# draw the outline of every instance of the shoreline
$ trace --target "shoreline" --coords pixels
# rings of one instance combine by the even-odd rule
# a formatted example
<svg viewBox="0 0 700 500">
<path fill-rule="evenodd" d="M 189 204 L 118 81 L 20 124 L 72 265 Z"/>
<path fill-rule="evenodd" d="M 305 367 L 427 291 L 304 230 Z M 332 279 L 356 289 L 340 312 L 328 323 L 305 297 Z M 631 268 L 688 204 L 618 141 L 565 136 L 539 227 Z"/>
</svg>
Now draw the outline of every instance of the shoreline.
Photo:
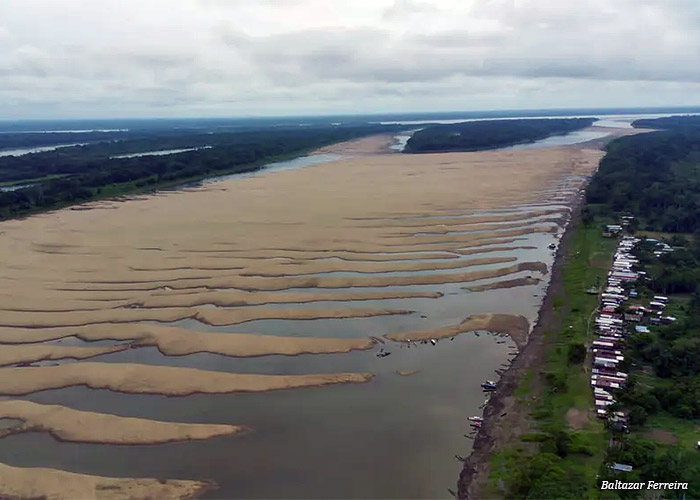
<svg viewBox="0 0 700 500">
<path fill-rule="evenodd" d="M 483 423 L 475 437 L 471 453 L 466 459 L 458 481 L 457 498 L 465 500 L 483 498 L 481 494 L 488 478 L 491 456 L 503 439 L 503 431 L 506 426 L 501 419 L 507 415 L 514 405 L 513 395 L 526 371 L 539 365 L 544 355 L 544 331 L 562 320 L 555 315 L 554 298 L 563 288 L 563 265 L 575 227 L 580 223 L 580 213 L 583 206 L 582 198 L 577 197 L 572 204 L 570 218 L 557 250 L 551 271 L 551 278 L 535 324 L 527 342 L 498 380 L 497 389 L 493 392 L 484 409 L 483 416 Z"/>
</svg>

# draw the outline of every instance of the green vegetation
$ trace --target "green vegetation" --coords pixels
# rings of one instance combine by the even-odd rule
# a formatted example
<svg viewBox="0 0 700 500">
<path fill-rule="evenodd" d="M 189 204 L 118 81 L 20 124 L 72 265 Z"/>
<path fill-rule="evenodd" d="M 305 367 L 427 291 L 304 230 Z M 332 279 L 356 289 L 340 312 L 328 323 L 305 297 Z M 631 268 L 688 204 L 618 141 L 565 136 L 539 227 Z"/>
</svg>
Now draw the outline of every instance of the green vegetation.
<svg viewBox="0 0 700 500">
<path fill-rule="evenodd" d="M 598 296 L 586 294 L 586 289 L 605 277 L 617 242 L 602 237 L 599 229 L 579 224 L 574 230 L 573 241 L 565 260 L 563 272 L 563 291 L 553 299 L 556 314 L 562 324 L 545 331 L 546 361 L 533 376 L 525 376 L 515 393 L 522 411 L 529 412 L 531 430 L 519 437 L 520 443 L 512 444 L 493 456 L 488 495 L 509 498 L 595 498 L 599 496 L 596 480 L 605 452 L 607 437 L 603 422 L 591 417 L 589 409 L 592 403 L 588 366 L 581 358 L 586 356 L 586 347 L 592 337 L 591 317 L 598 304 Z"/>
<path fill-rule="evenodd" d="M 490 120 L 465 122 L 453 124 L 429 126 L 413 134 L 407 143 L 404 152 L 409 153 L 444 152 L 453 151 L 477 151 L 533 142 L 554 135 L 561 135 L 590 126 L 593 122 L 594 118 L 574 118 L 572 119 L 534 119 Z"/>
<path fill-rule="evenodd" d="M 230 133 L 201 133 L 167 137 L 157 136 L 117 142 L 107 142 L 15 157 L 0 157 L 0 182 L 13 183 L 43 179 L 30 187 L 0 193 L 0 218 L 16 217 L 36 211 L 56 208 L 93 199 L 170 186 L 222 174 L 249 172 L 259 169 L 266 163 L 299 155 L 322 146 L 367 135 L 400 130 L 401 126 L 363 125 L 347 126 L 326 126 L 286 129 L 271 129 Z M 208 146 L 208 148 L 168 155 L 125 158 L 109 158 L 115 154 Z"/>
<path fill-rule="evenodd" d="M 652 119 L 642 119 L 634 121 L 632 125 L 637 128 L 643 128 L 660 129 L 681 131 L 684 130 L 700 129 L 700 115 L 689 116 L 675 116 Z"/>
<path fill-rule="evenodd" d="M 608 216 L 625 212 L 632 213 L 640 219 L 639 229 L 672 232 L 693 233 L 700 229 L 700 131 L 656 132 L 621 138 L 609 144 L 606 155 L 600 164 L 599 170 L 592 179 L 587 191 L 588 202 L 601 214 Z"/>
<path fill-rule="evenodd" d="M 488 493 L 509 498 L 640 498 L 646 491 L 598 489 L 601 480 L 688 482 L 689 490 L 664 491 L 664 498 L 700 498 L 700 451 L 695 449 L 700 437 L 700 198 L 696 173 L 700 171 L 700 134 L 678 119 L 669 121 L 675 130 L 621 138 L 611 143 L 597 173 L 593 176 L 588 193 L 588 204 L 575 231 L 573 243 L 564 263 L 564 293 L 554 302 L 562 319 L 562 328 L 545 333 L 547 359 L 535 381 L 527 379 L 515 393 L 520 405 L 530 411 L 529 427 L 516 443 L 510 443 L 492 458 Z M 630 375 L 626 389 L 618 392 L 614 408 L 628 411 L 631 434 L 604 428 L 602 421 L 591 417 L 576 421 L 576 415 L 592 415 L 593 404 L 586 361 L 580 366 L 581 345 L 590 343 L 589 320 L 598 300 L 584 291 L 606 272 L 617 240 L 601 238 L 601 227 L 629 213 L 639 216 L 638 225 L 673 246 L 673 252 L 659 253 L 656 241 L 647 241 L 636 252 L 650 279 L 636 286 L 641 304 L 658 292 L 670 296 L 671 304 L 665 311 L 678 319 L 669 325 L 650 325 L 651 333 L 630 333 L 624 358 Z M 607 466 L 613 462 L 633 465 L 633 472 L 615 472 Z"/>
</svg>

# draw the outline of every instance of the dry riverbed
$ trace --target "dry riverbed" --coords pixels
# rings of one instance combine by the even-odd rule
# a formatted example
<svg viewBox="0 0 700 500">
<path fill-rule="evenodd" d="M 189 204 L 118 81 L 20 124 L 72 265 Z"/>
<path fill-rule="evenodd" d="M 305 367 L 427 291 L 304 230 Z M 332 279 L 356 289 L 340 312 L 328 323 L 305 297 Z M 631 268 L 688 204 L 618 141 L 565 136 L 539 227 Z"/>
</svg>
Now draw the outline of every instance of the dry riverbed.
<svg viewBox="0 0 700 500">
<path fill-rule="evenodd" d="M 276 335 L 256 330 L 275 322 L 291 325 L 324 321 L 336 325 L 419 317 L 415 307 L 444 300 L 443 287 L 466 285 L 474 296 L 509 289 L 533 288 L 548 278 L 548 262 L 520 258 L 518 253 L 538 250 L 529 242 L 559 234 L 569 215 L 567 205 L 602 156 L 599 150 L 573 147 L 494 152 L 409 155 L 378 153 L 385 150 L 391 138 L 375 136 L 327 150 L 355 156 L 325 164 L 209 184 L 202 187 L 119 201 L 102 201 L 83 205 L 80 210 L 62 210 L 0 223 L 0 254 L 5 268 L 0 283 L 0 344 L 0 394 L 16 397 L 72 387 L 154 397 L 280 391 L 335 391 L 331 386 L 373 385 L 374 374 L 364 370 L 328 372 L 290 373 L 279 367 L 272 373 L 240 373 L 168 365 L 168 358 L 207 354 L 236 358 L 287 356 L 350 356 L 374 349 L 397 349 L 412 341 L 446 338 L 469 332 L 489 331 L 510 336 L 519 347 L 525 345 L 531 325 L 526 317 L 501 311 L 464 312 L 451 325 L 426 323 L 426 328 L 372 330 L 355 337 L 344 336 L 341 328 L 330 328 L 322 335 L 299 335 L 293 328 Z M 0 418 L 17 419 L 22 423 L 1 431 L 0 437 L 35 431 L 46 432 L 59 441 L 122 444 L 149 444 L 237 436 L 252 427 L 245 421 L 215 423 L 173 422 L 77 410 L 67 405 L 45 405 L 19 399 L 0 401 Z M 204 480 L 115 479 L 56 470 L 0 466 L 0 497 L 27 498 L 192 498 L 213 486 Z M 391 374 L 408 382 L 425 380 L 426 369 L 394 369 Z M 159 362 L 122 362 L 127 356 L 155 348 Z M 252 325 L 245 333 L 236 327 Z"/>
</svg>

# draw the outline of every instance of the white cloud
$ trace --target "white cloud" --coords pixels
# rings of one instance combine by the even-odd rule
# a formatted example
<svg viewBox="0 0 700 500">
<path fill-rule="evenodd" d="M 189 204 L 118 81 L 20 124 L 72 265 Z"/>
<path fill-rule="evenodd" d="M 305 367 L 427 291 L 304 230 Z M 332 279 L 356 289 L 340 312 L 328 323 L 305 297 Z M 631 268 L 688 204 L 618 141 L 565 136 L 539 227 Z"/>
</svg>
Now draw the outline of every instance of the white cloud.
<svg viewBox="0 0 700 500">
<path fill-rule="evenodd" d="M 456 0 L 265 0 L 253 2 L 238 0 L 100 0 L 27 0 L 0 4 L 0 118 L 55 116 L 216 115 L 358 112 L 594 106 L 700 105 L 700 3 L 695 0 Z"/>
</svg>

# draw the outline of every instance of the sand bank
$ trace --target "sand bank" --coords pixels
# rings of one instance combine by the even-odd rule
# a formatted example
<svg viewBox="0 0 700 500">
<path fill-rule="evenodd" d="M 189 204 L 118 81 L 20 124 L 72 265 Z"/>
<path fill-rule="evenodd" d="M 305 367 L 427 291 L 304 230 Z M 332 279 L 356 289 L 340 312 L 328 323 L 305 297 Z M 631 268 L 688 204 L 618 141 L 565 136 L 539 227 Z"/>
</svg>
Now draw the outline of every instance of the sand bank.
<svg viewBox="0 0 700 500">
<path fill-rule="evenodd" d="M 0 343 L 9 344 L 20 344 L 55 340 L 73 336 L 88 342 L 102 340 L 133 341 L 136 347 L 155 346 L 165 355 L 183 355 L 205 352 L 236 357 L 250 357 L 271 355 L 328 354 L 370 349 L 374 342 L 368 338 L 285 337 L 250 333 L 212 333 L 200 332 L 178 327 L 133 323 L 131 324 L 105 324 L 74 327 L 63 327 L 38 329 L 16 328 L 0 328 Z M 0 351 L 23 348 L 30 348 L 35 346 L 16 346 L 7 345 L 0 347 Z M 48 350 L 57 349 L 59 353 L 63 350 L 71 348 L 53 345 L 40 347 Z"/>
<path fill-rule="evenodd" d="M 396 228 L 401 228 L 424 227 L 429 225 L 436 226 L 443 226 L 479 224 L 506 222 L 514 222 L 551 215 L 563 213 L 561 209 L 543 210 L 523 211 L 511 214 L 499 215 L 475 215 L 467 213 L 462 214 L 448 215 L 438 215 L 418 217 L 374 218 L 364 220 L 357 225 L 365 227 Z"/>
<path fill-rule="evenodd" d="M 230 325 L 265 319 L 288 319 L 303 320 L 322 319 L 363 318 L 399 314 L 407 314 L 412 311 L 385 309 L 351 308 L 323 309 L 264 309 L 250 308 L 219 309 L 215 308 L 203 309 L 177 308 L 155 309 L 143 309 L 137 308 L 74 312 L 27 312 L 7 311 L 0 316 L 0 326 L 39 328 L 66 326 L 77 326 L 106 323 L 128 323 L 141 321 L 173 322 L 185 319 L 193 319 L 209 325 Z"/>
<path fill-rule="evenodd" d="M 186 368 L 144 365 L 128 363 L 104 363 L 84 362 L 54 366 L 7 368 L 0 368 L 0 394 L 11 395 L 22 395 L 49 389 L 56 389 L 74 386 L 84 386 L 94 389 L 105 389 L 121 392 L 137 394 L 158 394 L 170 396 L 183 396 L 199 393 L 211 394 L 241 392 L 255 392 L 306 387 L 322 386 L 331 384 L 368 382 L 374 376 L 369 373 L 352 373 L 293 375 L 273 375 L 239 374 Z"/>
<path fill-rule="evenodd" d="M 80 499 L 126 500 L 166 499 L 183 500 L 195 498 L 215 486 L 207 481 L 112 478 L 73 473 L 55 469 L 43 468 L 23 468 L 0 464 L 0 497 L 10 499 L 19 499 L 71 500 Z"/>
<path fill-rule="evenodd" d="M 324 276 L 269 278 L 242 276 L 232 280 L 215 280 L 215 287 L 220 289 L 229 288 L 248 291 L 280 291 L 292 288 L 340 288 L 397 286 L 437 284 L 473 281 L 527 270 L 546 273 L 546 264 L 539 262 L 524 262 L 501 268 L 449 274 L 398 276 L 359 277 L 351 276 Z M 147 311 L 132 309 L 135 314 L 134 320 L 174 321 L 183 317 L 193 316 L 196 311 L 184 316 L 185 311 L 157 311 L 162 318 L 177 318 L 175 319 L 162 319 L 154 318 Z M 84 287 L 91 292 L 125 290 L 144 291 L 147 287 L 135 287 L 124 285 L 102 285 L 97 284 Z M 0 317 L 0 325 L 21 326 L 6 321 L 14 321 L 21 313 L 7 312 L 8 318 Z M 197 286 L 186 283 L 172 284 L 172 289 L 185 290 L 190 287 L 197 288 Z M 104 313 L 104 317 L 124 315 L 123 310 L 114 309 Z M 98 317 L 93 311 L 82 313 L 84 317 Z"/>
<path fill-rule="evenodd" d="M 497 246 L 495 247 L 481 248 L 461 249 L 453 250 L 453 252 L 462 255 L 469 255 L 494 252 L 502 252 L 520 250 L 529 250 L 536 249 L 537 247 L 525 245 L 521 245 L 517 246 Z"/>
<path fill-rule="evenodd" d="M 521 316 L 505 314 L 482 314 L 480 315 L 472 315 L 459 324 L 435 329 L 404 332 L 384 335 L 391 340 L 403 342 L 417 341 L 450 337 L 466 332 L 477 331 L 485 331 L 506 334 L 512 337 L 515 342 L 519 345 L 525 345 L 529 331 L 529 322 L 525 317 Z"/>
<path fill-rule="evenodd" d="M 150 295 L 129 305 L 147 308 L 174 307 L 191 307 L 199 305 L 210 304 L 222 307 L 231 307 L 276 304 L 299 304 L 323 301 L 328 302 L 346 302 L 391 299 L 416 298 L 438 298 L 443 295 L 438 292 L 413 291 L 409 292 L 359 292 L 337 293 L 281 293 L 222 291 L 209 292 L 205 291 L 197 294 L 182 294 Z"/>
<path fill-rule="evenodd" d="M 206 439 L 217 436 L 240 434 L 248 430 L 245 426 L 233 425 L 176 423 L 74 410 L 65 406 L 39 404 L 28 401 L 10 400 L 0 402 L 0 418 L 20 419 L 24 422 L 16 427 L 0 430 L 0 437 L 25 432 L 47 432 L 60 441 L 106 444 L 124 444 L 135 445 L 154 444 L 177 441 Z"/>
<path fill-rule="evenodd" d="M 390 147 L 394 141 L 394 136 L 400 132 L 395 133 L 379 134 L 334 144 L 320 148 L 312 152 L 311 155 L 320 154 L 327 154 L 350 155 L 354 156 L 359 155 L 363 155 L 387 153 L 393 152 Z"/>
<path fill-rule="evenodd" d="M 86 359 L 102 355 L 124 350 L 126 346 L 89 347 L 71 346 L 42 345 L 9 345 L 0 347 L 0 366 L 30 363 L 45 360 L 56 360 L 68 358 L 77 359 Z"/>
<path fill-rule="evenodd" d="M 351 272 L 371 274 L 386 273 L 411 272 L 430 270 L 442 270 L 464 268 L 482 265 L 506 263 L 516 261 L 516 257 L 498 257 L 496 258 L 484 258 L 465 260 L 441 262 L 415 262 L 393 263 L 359 263 L 321 262 L 313 261 L 307 265 L 281 266 L 276 269 L 257 270 L 253 268 L 243 273 L 242 276 L 252 276 L 275 277 L 298 276 L 335 272 Z"/>
<path fill-rule="evenodd" d="M 455 233 L 474 234 L 489 232 L 490 237 L 496 236 L 506 231 L 525 227 L 536 224 L 548 224 L 561 225 L 562 221 L 558 218 L 544 218 L 522 222 L 495 224 L 461 224 L 443 225 L 427 224 L 424 226 L 415 226 L 410 228 L 410 230 L 404 229 L 385 233 L 391 237 L 408 236 L 424 236 Z"/>
<path fill-rule="evenodd" d="M 525 277 L 523 278 L 518 278 L 510 280 L 506 280 L 480 285 L 468 287 L 464 287 L 464 289 L 474 292 L 478 292 L 490 290 L 503 289 L 524 286 L 529 286 L 538 284 L 542 280 L 531 277 Z"/>
</svg>

